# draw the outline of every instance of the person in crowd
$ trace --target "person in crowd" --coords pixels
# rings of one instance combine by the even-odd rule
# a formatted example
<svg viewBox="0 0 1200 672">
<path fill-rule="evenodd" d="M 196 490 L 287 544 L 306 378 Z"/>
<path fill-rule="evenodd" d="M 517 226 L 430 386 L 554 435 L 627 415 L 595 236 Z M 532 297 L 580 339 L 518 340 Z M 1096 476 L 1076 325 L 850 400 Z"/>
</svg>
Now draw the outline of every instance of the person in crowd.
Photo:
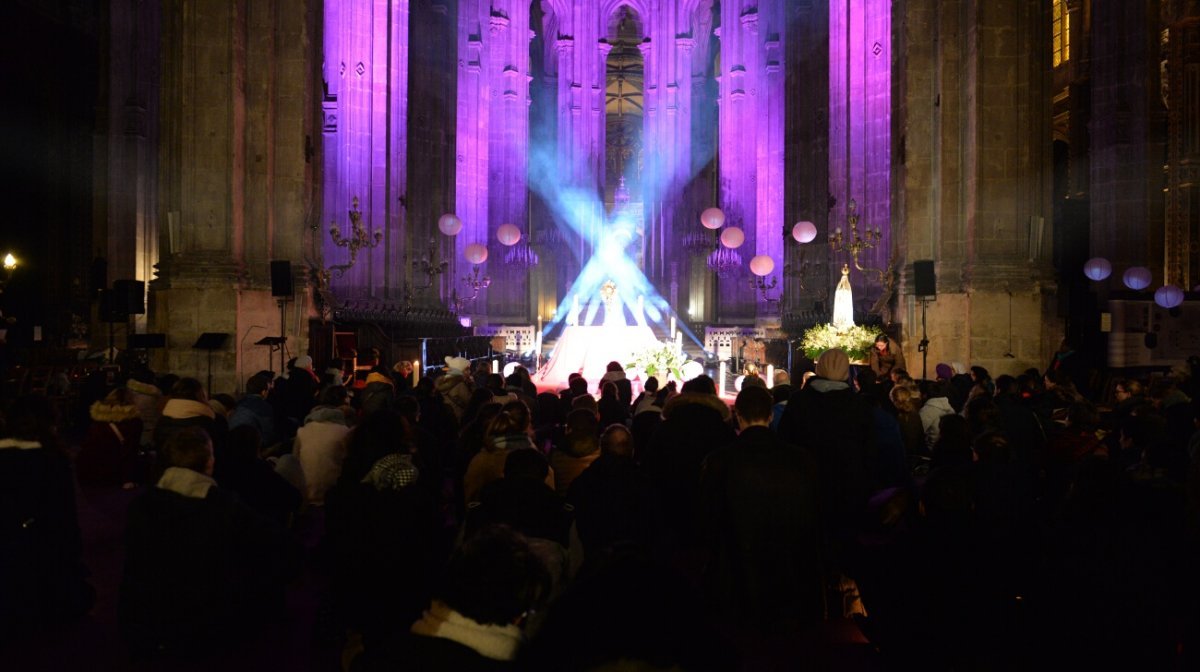
<svg viewBox="0 0 1200 672">
<path fill-rule="evenodd" d="M 250 426 L 256 429 L 263 445 L 269 447 L 281 440 L 275 430 L 275 411 L 266 399 L 269 397 L 272 379 L 259 373 L 247 378 L 245 394 L 230 416 L 228 422 L 230 430 L 243 426 Z"/>
<path fill-rule="evenodd" d="M 359 633 L 368 648 L 416 620 L 431 596 L 427 581 L 402 579 L 435 576 L 450 550 L 441 540 L 441 520 L 438 509 L 440 483 L 436 473 L 425 473 L 413 453 L 412 424 L 399 412 L 386 409 L 367 415 L 353 433 L 340 479 L 326 494 L 326 532 L 322 545 L 330 562 L 327 601 L 338 625 Z"/>
<path fill-rule="evenodd" d="M 600 456 L 570 484 L 567 494 L 567 502 L 573 507 L 579 536 L 586 559 L 599 558 L 601 552 L 619 543 L 632 542 L 651 549 L 663 524 L 651 482 L 634 460 L 634 441 L 630 430 L 620 425 L 607 427 L 600 439 Z"/>
<path fill-rule="evenodd" d="M 184 428 L 195 427 L 203 429 L 212 442 L 216 461 L 216 472 L 218 476 L 222 475 L 228 432 L 227 422 L 225 418 L 214 411 L 208 402 L 208 397 L 200 381 L 194 378 L 180 378 L 173 386 L 160 418 L 156 424 L 156 448 L 160 451 L 172 434 Z"/>
<path fill-rule="evenodd" d="M 815 458 L 821 478 L 821 506 L 832 555 L 853 529 L 855 523 L 864 513 L 872 487 L 867 466 L 872 460 L 875 446 L 869 405 L 855 394 L 849 383 L 849 361 L 845 351 L 835 348 L 823 352 L 817 360 L 816 376 L 792 395 L 780 424 L 779 433 L 781 439 L 804 449 Z M 837 567 L 836 557 L 830 560 Z"/>
<path fill-rule="evenodd" d="M 648 410 L 653 406 L 659 386 L 659 380 L 653 376 L 649 376 L 643 384 L 642 390 L 632 404 L 632 414 L 635 418 L 638 413 Z M 657 408 L 657 412 L 661 412 L 661 408 Z"/>
<path fill-rule="evenodd" d="M 166 468 L 156 486 L 141 493 L 129 506 L 123 571 L 118 602 L 118 621 L 125 640 L 137 654 L 201 656 L 217 652 L 255 631 L 259 621 L 282 608 L 282 586 L 296 566 L 296 549 L 288 546 L 281 532 L 249 509 L 240 499 L 219 487 L 213 477 L 214 458 L 212 442 L 202 428 L 188 426 L 172 434 L 163 445 L 163 458 Z"/>
<path fill-rule="evenodd" d="M 367 375 L 364 389 L 362 390 L 360 410 L 364 416 L 382 409 L 393 409 L 395 400 L 395 388 L 392 378 L 384 373 L 372 372 Z"/>
<path fill-rule="evenodd" d="M 42 624 L 76 619 L 87 613 L 95 602 L 95 591 L 87 580 L 88 573 L 82 558 L 83 550 L 70 463 L 58 439 L 54 407 L 45 396 L 26 396 L 17 398 L 8 410 L 0 440 L 0 644 Z"/>
<path fill-rule="evenodd" d="M 529 415 L 527 410 L 522 418 L 520 414 L 501 411 L 488 425 L 486 433 L 484 447 L 470 461 L 463 479 L 464 502 L 468 505 L 477 499 L 483 487 L 487 484 L 503 477 L 505 461 L 509 452 L 526 448 L 535 449 L 530 436 L 528 423 Z M 547 486 L 554 488 L 554 474 L 549 472 L 545 481 Z"/>
<path fill-rule="evenodd" d="M 605 373 L 597 384 L 599 389 L 596 391 L 602 392 L 604 384 L 610 382 L 614 383 L 619 380 L 627 379 L 624 369 L 620 363 L 616 361 L 612 361 L 607 364 Z"/>
<path fill-rule="evenodd" d="M 563 412 L 559 396 L 551 392 L 542 392 L 537 395 L 535 400 L 534 425 L 534 438 L 535 446 L 544 453 L 548 453 L 551 447 L 562 440 L 563 428 L 566 416 Z"/>
<path fill-rule="evenodd" d="M 414 388 L 413 381 L 414 366 L 412 361 L 406 360 L 400 360 L 394 364 L 391 370 L 390 376 L 393 382 L 396 393 L 401 394 L 411 393 Z"/>
<path fill-rule="evenodd" d="M 585 394 L 577 397 L 572 401 L 571 410 L 585 410 L 591 413 L 599 420 L 600 415 L 598 402 L 591 394 Z"/>
<path fill-rule="evenodd" d="M 625 424 L 629 416 L 629 405 L 620 400 L 616 383 L 608 382 L 601 386 L 601 398 L 598 403 L 598 410 L 600 417 L 600 427 L 604 428 L 614 424 Z"/>
<path fill-rule="evenodd" d="M 915 386 L 903 385 L 894 385 L 889 394 L 900 428 L 902 440 L 906 451 L 910 458 L 910 464 L 922 456 L 927 456 L 929 451 L 928 447 L 925 442 L 925 433 L 919 412 L 922 402 L 919 390 Z"/>
<path fill-rule="evenodd" d="M 297 511 L 303 502 L 303 495 L 298 489 L 276 470 L 275 466 L 263 458 L 265 448 L 256 427 L 244 423 L 230 430 L 229 437 L 228 463 L 221 486 L 241 499 L 245 504 L 259 515 L 282 529 L 289 526 L 291 515 Z"/>
<path fill-rule="evenodd" d="M 407 632 L 382 646 L 367 649 L 353 663 L 353 672 L 371 672 L 396 669 L 451 670 L 465 672 L 510 670 L 524 641 L 523 624 L 544 603 L 551 589 L 551 579 L 548 570 L 524 536 L 504 526 L 493 526 L 478 531 L 456 550 L 447 564 L 441 586 L 429 607 Z"/>
<path fill-rule="evenodd" d="M 600 426 L 594 414 L 587 409 L 576 409 L 567 416 L 566 431 L 563 442 L 552 450 L 549 461 L 555 476 L 554 488 L 557 493 L 565 496 L 574 480 L 594 463 L 600 455 L 599 442 L 599 434 Z"/>
<path fill-rule="evenodd" d="M 889 379 L 891 372 L 895 369 L 905 369 L 905 361 L 902 349 L 894 340 L 884 334 L 879 334 L 875 339 L 873 346 L 868 356 L 869 367 L 876 377 L 876 381 L 881 383 Z"/>
<path fill-rule="evenodd" d="M 697 516 L 699 497 L 698 487 L 703 462 L 709 453 L 732 442 L 736 436 L 731 426 L 729 406 L 716 395 L 716 386 L 710 377 L 702 375 L 685 382 L 680 393 L 665 403 L 661 422 L 642 452 L 641 463 L 654 484 L 667 531 L 679 544 L 695 547 L 700 541 Z M 659 394 L 669 394 L 669 383 Z"/>
<path fill-rule="evenodd" d="M 938 438 L 940 429 L 939 420 L 942 416 L 956 414 L 949 397 L 952 393 L 952 387 L 949 381 L 940 380 L 933 383 L 923 382 L 922 394 L 926 399 L 919 409 L 918 413 L 924 430 L 925 444 L 926 448 L 931 451 Z"/>
<path fill-rule="evenodd" d="M 88 413 L 92 421 L 82 442 L 75 462 L 77 479 L 80 485 L 113 486 L 121 485 L 131 489 L 140 479 L 138 459 L 142 429 L 142 419 L 138 408 L 134 403 L 134 393 L 125 387 L 113 389 L 103 400 L 93 403 Z"/>
<path fill-rule="evenodd" d="M 154 383 L 154 373 L 146 367 L 136 367 L 124 385 L 133 394 L 132 402 L 138 409 L 142 422 L 142 428 L 139 445 L 147 449 L 153 447 L 156 423 L 162 412 L 163 400 L 163 393 Z"/>
<path fill-rule="evenodd" d="M 293 427 L 299 427 L 317 402 L 317 398 L 319 391 L 319 379 L 313 370 L 313 361 L 311 356 L 305 354 L 295 359 L 294 363 L 289 363 L 287 375 L 287 382 L 283 389 L 283 406 L 284 414 L 290 421 Z"/>
<path fill-rule="evenodd" d="M 347 451 L 347 438 L 351 431 L 346 422 L 346 415 L 341 408 L 323 405 L 313 409 L 305 419 L 304 425 L 298 430 L 293 445 L 293 454 L 298 462 L 303 474 L 305 500 L 310 504 L 317 505 L 323 504 L 326 492 L 338 480 Z"/>
<path fill-rule="evenodd" d="M 509 451 L 505 459 L 504 476 L 483 486 L 476 500 L 468 505 L 466 531 L 468 535 L 489 525 L 504 524 L 528 537 L 552 541 L 565 550 L 570 544 L 569 534 L 572 521 L 572 510 L 564 498 L 546 484 L 550 468 L 545 456 L 537 450 L 524 448 Z"/>
<path fill-rule="evenodd" d="M 445 360 L 446 368 L 445 374 L 436 380 L 435 387 L 438 392 L 457 418 L 465 423 L 470 421 L 464 417 L 468 404 L 472 399 L 472 394 L 474 386 L 469 375 L 470 362 L 462 357 L 447 356 Z"/>
<path fill-rule="evenodd" d="M 824 578 L 819 483 L 816 460 L 810 452 L 785 442 L 769 429 L 773 400 L 766 388 L 743 387 L 733 407 L 742 430 L 734 442 L 706 456 L 700 483 L 702 514 L 710 557 L 704 582 L 722 617 L 744 626 L 776 628 L 799 623 L 810 626 L 820 621 L 824 614 Z"/>
<path fill-rule="evenodd" d="M 965 418 L 956 414 L 944 414 L 937 418 L 938 429 L 936 440 L 930 448 L 931 454 L 930 471 L 935 470 L 944 466 L 963 466 L 971 463 L 973 459 L 971 447 L 972 437 L 969 424 Z"/>
</svg>

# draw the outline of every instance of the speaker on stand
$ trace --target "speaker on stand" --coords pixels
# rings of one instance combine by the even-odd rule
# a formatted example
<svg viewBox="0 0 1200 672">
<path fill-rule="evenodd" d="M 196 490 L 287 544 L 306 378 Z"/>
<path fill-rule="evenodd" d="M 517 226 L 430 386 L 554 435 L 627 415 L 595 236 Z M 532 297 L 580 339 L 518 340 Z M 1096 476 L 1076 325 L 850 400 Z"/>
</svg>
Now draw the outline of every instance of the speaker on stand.
<svg viewBox="0 0 1200 672">
<path fill-rule="evenodd" d="M 919 260 L 913 262 L 913 276 L 914 296 L 921 302 L 922 312 L 922 338 L 919 343 L 918 348 L 922 355 L 922 379 L 927 379 L 928 340 L 927 335 L 926 314 L 928 302 L 936 300 L 936 278 L 933 260 Z"/>
<path fill-rule="evenodd" d="M 278 347 L 280 358 L 280 374 L 285 373 L 286 320 L 286 303 L 292 299 L 294 292 L 290 260 L 271 260 L 270 265 L 270 272 L 272 296 L 276 298 L 280 311 L 280 329 L 278 340 L 273 343 L 268 343 L 273 347 Z"/>
</svg>

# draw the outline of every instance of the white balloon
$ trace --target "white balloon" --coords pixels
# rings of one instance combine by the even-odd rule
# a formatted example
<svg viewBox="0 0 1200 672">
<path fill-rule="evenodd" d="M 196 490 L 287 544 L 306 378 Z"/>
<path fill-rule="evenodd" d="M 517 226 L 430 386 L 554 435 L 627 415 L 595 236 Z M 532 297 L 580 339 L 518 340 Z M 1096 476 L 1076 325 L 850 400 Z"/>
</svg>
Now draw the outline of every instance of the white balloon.
<svg viewBox="0 0 1200 672">
<path fill-rule="evenodd" d="M 438 228 L 444 235 L 451 236 L 457 235 L 462 230 L 462 221 L 454 214 L 448 213 L 441 216 L 438 221 Z"/>
</svg>

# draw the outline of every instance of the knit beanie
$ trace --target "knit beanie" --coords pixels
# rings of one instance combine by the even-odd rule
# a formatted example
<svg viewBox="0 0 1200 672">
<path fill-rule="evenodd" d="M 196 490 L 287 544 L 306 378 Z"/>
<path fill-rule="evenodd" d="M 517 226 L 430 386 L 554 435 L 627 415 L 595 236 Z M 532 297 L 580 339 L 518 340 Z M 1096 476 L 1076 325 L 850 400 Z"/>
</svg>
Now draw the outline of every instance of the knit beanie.
<svg viewBox="0 0 1200 672">
<path fill-rule="evenodd" d="M 824 351 L 819 357 L 816 363 L 815 370 L 817 376 L 830 380 L 845 382 L 848 378 L 849 370 L 849 360 L 847 355 L 842 349 L 835 348 Z"/>
</svg>

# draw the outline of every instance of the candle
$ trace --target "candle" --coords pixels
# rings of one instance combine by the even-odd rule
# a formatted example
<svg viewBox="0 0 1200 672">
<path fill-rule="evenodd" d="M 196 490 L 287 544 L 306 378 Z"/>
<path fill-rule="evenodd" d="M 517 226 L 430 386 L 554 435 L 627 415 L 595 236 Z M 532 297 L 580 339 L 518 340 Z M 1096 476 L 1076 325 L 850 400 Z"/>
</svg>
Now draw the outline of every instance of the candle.
<svg viewBox="0 0 1200 672">
<path fill-rule="evenodd" d="M 682 331 L 675 331 L 675 343 L 677 352 L 682 353 Z"/>
<path fill-rule="evenodd" d="M 774 365 L 768 364 L 767 368 L 767 372 L 766 385 L 767 389 L 773 389 L 774 371 Z"/>
<path fill-rule="evenodd" d="M 491 365 L 491 371 L 494 375 L 499 373 L 499 360 L 492 360 Z"/>
<path fill-rule="evenodd" d="M 676 332 L 676 320 L 675 316 L 670 316 L 670 333 L 672 338 L 675 338 Z"/>
<path fill-rule="evenodd" d="M 415 389 L 419 381 L 420 371 L 420 364 L 419 360 L 413 360 L 413 385 Z"/>
<path fill-rule="evenodd" d="M 719 397 L 725 397 L 726 391 L 726 372 L 727 374 L 726 362 L 722 361 L 719 366 L 719 374 L 718 389 Z"/>
</svg>

